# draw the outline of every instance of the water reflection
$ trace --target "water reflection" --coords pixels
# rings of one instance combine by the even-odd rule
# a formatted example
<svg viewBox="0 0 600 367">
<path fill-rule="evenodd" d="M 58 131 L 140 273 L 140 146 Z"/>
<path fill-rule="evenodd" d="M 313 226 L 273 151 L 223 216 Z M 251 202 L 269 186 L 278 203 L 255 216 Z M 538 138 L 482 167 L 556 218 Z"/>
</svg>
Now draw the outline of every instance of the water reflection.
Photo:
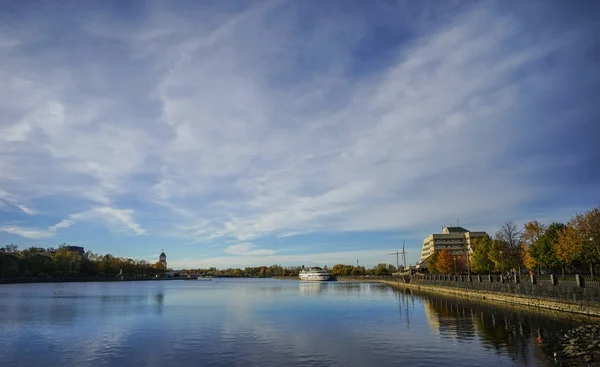
<svg viewBox="0 0 600 367">
<path fill-rule="evenodd" d="M 410 322 L 412 314 L 415 312 L 415 294 L 409 289 L 395 291 L 395 294 L 398 306 L 398 311 L 402 316 L 407 331 L 410 331 Z"/>
<path fill-rule="evenodd" d="M 162 314 L 163 310 L 164 302 L 164 293 L 160 292 L 162 293 L 159 293 L 154 296 L 154 300 L 156 305 L 156 309 L 158 314 Z"/>
<path fill-rule="evenodd" d="M 304 296 L 311 296 L 319 294 L 323 292 L 325 283 L 319 282 L 302 282 L 302 281 L 298 283 L 298 285 L 300 294 Z"/>
<path fill-rule="evenodd" d="M 577 323 L 568 319 L 559 321 L 552 319 L 528 309 L 503 308 L 482 303 L 472 302 L 423 294 L 421 296 L 427 321 L 431 329 L 443 338 L 450 339 L 462 343 L 478 339 L 484 348 L 492 350 L 497 353 L 509 355 L 515 360 L 527 365 L 532 357 L 538 362 L 547 360 L 542 351 L 548 336 L 566 328 L 574 327 Z"/>
<path fill-rule="evenodd" d="M 364 283 L 237 280 L 217 282 L 129 282 L 106 284 L 78 284 L 5 287 L 0 295 L 0 366 L 39 366 L 51 361 L 53 365 L 99 366 L 104 365 L 126 366 L 133 365 L 160 366 L 177 364 L 221 366 L 240 365 L 307 365 L 382 366 L 411 365 L 510 366 L 514 365 L 533 366 L 546 363 L 541 350 L 547 334 L 568 327 L 569 322 L 546 315 L 406 291 L 397 291 L 384 285 Z"/>
</svg>

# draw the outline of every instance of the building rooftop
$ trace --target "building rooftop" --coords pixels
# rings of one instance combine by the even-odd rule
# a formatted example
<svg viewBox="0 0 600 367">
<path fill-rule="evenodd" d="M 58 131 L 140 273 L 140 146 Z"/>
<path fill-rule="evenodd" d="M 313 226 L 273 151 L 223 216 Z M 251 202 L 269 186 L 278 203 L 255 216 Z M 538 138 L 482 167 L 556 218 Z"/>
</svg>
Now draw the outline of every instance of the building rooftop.
<svg viewBox="0 0 600 367">
<path fill-rule="evenodd" d="M 445 227 L 444 229 L 444 233 L 446 231 L 449 233 L 465 233 L 470 231 L 462 227 Z"/>
</svg>

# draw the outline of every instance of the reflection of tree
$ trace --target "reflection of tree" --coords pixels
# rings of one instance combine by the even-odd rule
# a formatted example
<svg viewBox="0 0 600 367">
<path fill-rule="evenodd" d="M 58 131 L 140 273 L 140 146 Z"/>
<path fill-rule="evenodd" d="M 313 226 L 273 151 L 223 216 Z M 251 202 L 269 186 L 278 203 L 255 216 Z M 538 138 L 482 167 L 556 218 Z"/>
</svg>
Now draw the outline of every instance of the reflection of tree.
<svg viewBox="0 0 600 367">
<path fill-rule="evenodd" d="M 272 297 L 280 294 L 284 291 L 282 286 L 246 286 L 248 287 L 244 287 L 244 289 L 245 293 L 250 294 L 257 294 L 261 296 L 268 297 Z"/>
<path fill-rule="evenodd" d="M 566 322 L 562 322 L 531 313 L 524 310 L 499 308 L 495 306 L 466 301 L 426 295 L 422 295 L 427 320 L 431 328 L 438 331 L 442 337 L 449 337 L 461 341 L 472 339 L 477 335 L 484 347 L 496 350 L 500 353 L 511 355 L 527 363 L 530 356 L 534 356 L 538 361 L 544 358 L 540 347 L 544 345 L 544 340 L 547 335 L 558 332 L 562 328 L 568 327 Z"/>
<path fill-rule="evenodd" d="M 51 304 L 50 308 L 50 312 L 49 319 L 51 323 L 61 324 L 62 323 L 75 323 L 78 316 L 78 310 L 76 302 L 73 302 L 73 299 L 58 297 L 55 296 L 55 298 Z"/>
<path fill-rule="evenodd" d="M 162 313 L 164 302 L 164 292 L 163 294 L 162 292 L 155 295 L 154 298 L 155 301 L 157 306 L 157 311 L 159 314 L 163 314 Z"/>
</svg>

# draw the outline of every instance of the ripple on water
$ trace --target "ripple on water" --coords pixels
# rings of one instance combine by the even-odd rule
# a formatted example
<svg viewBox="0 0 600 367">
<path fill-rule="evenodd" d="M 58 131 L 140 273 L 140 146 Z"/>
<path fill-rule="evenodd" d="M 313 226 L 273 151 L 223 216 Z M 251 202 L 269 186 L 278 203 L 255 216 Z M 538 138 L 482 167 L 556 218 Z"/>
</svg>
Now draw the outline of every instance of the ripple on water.
<svg viewBox="0 0 600 367">
<path fill-rule="evenodd" d="M 481 366 L 534 366 L 546 364 L 546 359 L 539 347 L 544 335 L 568 327 L 568 323 L 540 315 L 426 295 L 398 292 L 380 284 L 352 283 L 304 283 L 289 281 L 237 281 L 215 282 L 130 282 L 106 284 L 42 284 L 35 287 L 15 286 L 3 288 L 0 299 L 0 366 L 77 365 L 94 366 L 107 365 L 142 365 L 146 366 L 183 365 L 353 366 L 440 365 Z"/>
</svg>

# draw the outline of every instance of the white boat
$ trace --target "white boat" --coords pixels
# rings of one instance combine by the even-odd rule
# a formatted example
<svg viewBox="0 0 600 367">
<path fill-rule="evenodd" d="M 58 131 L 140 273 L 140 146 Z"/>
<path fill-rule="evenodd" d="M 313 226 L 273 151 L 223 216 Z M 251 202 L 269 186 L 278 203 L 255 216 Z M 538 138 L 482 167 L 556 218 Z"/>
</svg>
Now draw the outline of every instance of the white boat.
<svg viewBox="0 0 600 367">
<path fill-rule="evenodd" d="M 206 281 L 212 281 L 212 277 L 209 277 L 199 276 L 198 275 L 197 280 Z"/>
<path fill-rule="evenodd" d="M 330 277 L 327 271 L 325 271 L 327 270 L 307 268 L 309 269 L 304 269 L 300 271 L 299 276 L 300 280 L 319 281 L 325 281 L 330 279 Z"/>
</svg>

